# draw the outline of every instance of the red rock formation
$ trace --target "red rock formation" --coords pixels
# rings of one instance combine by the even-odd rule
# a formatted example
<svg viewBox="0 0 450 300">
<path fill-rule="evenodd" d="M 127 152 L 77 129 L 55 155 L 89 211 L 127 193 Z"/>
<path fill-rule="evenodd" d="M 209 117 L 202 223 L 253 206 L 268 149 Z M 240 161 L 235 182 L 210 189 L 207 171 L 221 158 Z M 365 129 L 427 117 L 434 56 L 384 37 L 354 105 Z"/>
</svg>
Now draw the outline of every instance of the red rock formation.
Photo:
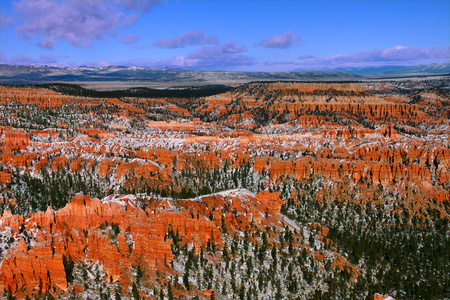
<svg viewBox="0 0 450 300">
<path fill-rule="evenodd" d="M 0 289 L 5 289 L 9 286 L 14 294 L 17 292 L 27 294 L 38 291 L 38 287 L 41 283 L 43 292 L 53 287 L 57 290 L 66 290 L 67 285 L 64 268 L 61 254 L 52 254 L 52 248 L 44 244 L 33 247 L 29 247 L 22 238 L 15 250 L 13 255 L 5 257 L 2 265 L 0 269 Z"/>
<path fill-rule="evenodd" d="M 11 150 L 24 149 L 30 144 L 30 137 L 29 133 L 24 132 L 16 130 L 5 131 L 5 147 L 11 149 Z"/>
<path fill-rule="evenodd" d="M 3 185 L 11 182 L 11 175 L 9 173 L 1 172 L 0 173 L 0 185 Z"/>
<path fill-rule="evenodd" d="M 0 231 L 9 226 L 17 234 L 23 226 L 26 230 L 33 230 L 37 232 L 36 237 L 31 236 L 31 241 L 20 239 L 17 246 L 4 253 L 3 261 L 0 267 L 0 290 L 9 287 L 18 296 L 34 292 L 41 281 L 43 293 L 48 290 L 64 291 L 68 290 L 62 258 L 70 255 L 74 260 L 82 262 L 97 262 L 102 265 L 107 277 L 121 281 L 125 286 L 131 284 L 127 271 L 138 258 L 145 268 L 156 269 L 167 269 L 172 259 L 170 240 L 164 239 L 169 229 L 178 232 L 186 242 L 193 243 L 198 248 L 213 240 L 220 248 L 222 244 L 220 230 L 223 214 L 228 228 L 244 229 L 252 221 L 265 226 L 277 224 L 284 221 L 278 215 L 280 204 L 278 193 L 265 192 L 254 195 L 242 189 L 201 197 L 203 201 L 189 200 L 172 201 L 168 200 L 151 202 L 144 212 L 140 209 L 133 198 L 113 196 L 102 201 L 84 196 L 77 196 L 65 207 L 55 212 L 50 207 L 47 211 L 30 215 L 27 219 L 5 212 L 0 223 Z M 115 237 L 107 228 L 113 221 L 120 229 L 120 233 Z M 221 207 L 226 206 L 230 209 L 228 213 L 223 213 Z M 262 220 L 262 211 L 270 212 L 268 216 Z"/>
<path fill-rule="evenodd" d="M 137 168 L 136 170 L 135 168 L 135 174 L 139 179 L 141 176 L 145 179 L 149 179 L 147 178 L 153 177 L 160 171 L 159 167 L 152 163 L 145 163 Z"/>
<path fill-rule="evenodd" d="M 398 135 L 396 131 L 392 125 L 391 124 L 389 125 L 384 125 L 376 131 L 385 137 L 395 139 L 399 138 L 398 137 Z"/>
<path fill-rule="evenodd" d="M 173 105 L 169 105 L 168 107 L 170 112 L 175 112 L 183 116 L 188 117 L 192 117 L 192 116 L 189 112 L 189 111 L 183 108 L 181 108 L 177 106 Z"/>
<path fill-rule="evenodd" d="M 57 126 L 63 128 L 68 128 L 67 124 L 64 123 L 60 121 L 57 121 Z"/>
<path fill-rule="evenodd" d="M 67 165 L 68 161 L 67 157 L 63 156 L 59 157 L 56 157 L 52 163 L 51 165 L 52 169 L 54 172 L 60 169 L 61 169 Z"/>
<path fill-rule="evenodd" d="M 36 154 L 33 153 L 31 154 L 15 155 L 10 153 L 6 153 L 2 155 L 2 163 L 5 164 L 10 164 L 12 168 L 19 167 L 28 167 L 32 165 L 33 164 L 33 160 L 36 158 Z"/>
<path fill-rule="evenodd" d="M 260 191 L 256 196 L 263 204 L 268 206 L 274 213 L 276 213 L 280 212 L 281 208 L 281 207 L 283 203 L 279 196 L 279 192 L 273 193 L 272 193 L 268 191 Z"/>
<path fill-rule="evenodd" d="M 102 161 L 98 168 L 98 173 L 100 177 L 104 177 L 109 174 L 110 170 L 115 164 L 115 162 L 114 161 L 109 159 L 104 159 L 106 160 L 102 160 Z"/>
<path fill-rule="evenodd" d="M 106 130 L 96 129 L 78 129 L 78 131 L 82 132 L 93 138 L 100 139 L 104 139 L 109 138 L 112 136 L 111 133 L 104 131 Z"/>
<path fill-rule="evenodd" d="M 58 290 L 66 290 L 66 282 L 62 256 L 69 255 L 77 260 L 88 261 L 99 261 L 103 266 L 106 274 L 117 280 L 125 276 L 124 270 L 130 268 L 132 263 L 138 258 L 142 258 L 147 265 L 152 268 L 163 266 L 171 261 L 172 255 L 169 242 L 164 241 L 165 232 L 161 235 L 152 234 L 152 224 L 144 212 L 125 200 L 123 206 L 114 202 L 102 204 L 99 200 L 83 196 L 77 196 L 65 208 L 55 212 L 50 209 L 43 213 L 37 213 L 25 222 L 22 217 L 12 215 L 5 213 L 2 219 L 2 227 L 10 226 L 17 232 L 23 223 L 27 230 L 40 227 L 37 239 L 34 244 L 26 244 L 24 240 L 20 241 L 17 248 L 7 253 L 0 268 L 0 290 L 10 286 L 13 292 L 29 294 L 42 280 L 44 292 L 54 287 Z M 112 240 L 100 230 L 101 224 L 115 222 L 122 229 L 118 237 L 119 247 L 115 246 Z M 125 237 L 128 233 L 132 238 L 133 244 L 132 248 L 128 245 Z M 85 252 L 86 246 L 89 250 Z"/>
<path fill-rule="evenodd" d="M 205 287 L 203 291 L 203 296 L 210 298 L 211 298 L 211 297 L 213 294 L 214 290 L 213 289 L 207 290 Z"/>
<path fill-rule="evenodd" d="M 35 164 L 35 168 L 34 168 L 36 173 L 39 173 L 41 169 L 45 168 L 48 164 L 48 160 L 45 156 L 44 158 L 42 158 Z"/>
<path fill-rule="evenodd" d="M 136 161 L 135 161 L 131 163 L 127 163 L 125 162 L 118 165 L 115 173 L 115 177 L 118 179 L 121 179 L 128 175 L 131 170 L 135 170 L 139 167 L 139 163 Z"/>
<path fill-rule="evenodd" d="M 374 300 L 396 300 L 387 294 L 383 296 L 383 295 L 376 293 L 374 296 Z"/>
<path fill-rule="evenodd" d="M 76 172 L 80 172 L 82 164 L 84 161 L 85 160 L 81 157 L 77 159 L 72 161 L 70 165 L 70 170 L 72 173 Z"/>
<path fill-rule="evenodd" d="M 54 139 L 58 137 L 59 133 L 53 129 L 48 129 L 50 130 L 32 130 L 31 132 L 35 135 L 40 137 Z"/>
</svg>

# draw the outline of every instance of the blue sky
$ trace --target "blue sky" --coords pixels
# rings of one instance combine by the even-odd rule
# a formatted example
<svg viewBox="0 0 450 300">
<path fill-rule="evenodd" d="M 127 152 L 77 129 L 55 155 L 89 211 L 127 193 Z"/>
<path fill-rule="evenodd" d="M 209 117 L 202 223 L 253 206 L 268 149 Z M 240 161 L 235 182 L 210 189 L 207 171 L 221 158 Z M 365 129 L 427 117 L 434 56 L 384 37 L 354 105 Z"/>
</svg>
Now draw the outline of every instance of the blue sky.
<svg viewBox="0 0 450 300">
<path fill-rule="evenodd" d="M 78 66 L 104 66 L 113 65 L 187 68 L 205 70 L 274 71 L 310 70 L 347 67 L 398 65 L 413 65 L 448 62 L 450 49 L 450 1 L 395 0 L 391 1 L 271 1 L 243 0 L 239 1 L 139 0 L 60 0 L 1 0 L 0 5 L 0 63 L 15 64 L 36 64 Z"/>
</svg>

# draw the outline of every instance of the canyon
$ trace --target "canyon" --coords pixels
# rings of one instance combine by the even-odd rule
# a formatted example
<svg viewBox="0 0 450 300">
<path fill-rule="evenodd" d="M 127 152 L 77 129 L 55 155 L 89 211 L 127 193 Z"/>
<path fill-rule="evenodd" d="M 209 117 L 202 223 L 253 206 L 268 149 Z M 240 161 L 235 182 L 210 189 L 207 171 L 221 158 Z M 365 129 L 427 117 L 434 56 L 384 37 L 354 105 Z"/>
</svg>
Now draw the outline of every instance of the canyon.
<svg viewBox="0 0 450 300">
<path fill-rule="evenodd" d="M 401 299 L 417 295 L 424 289 L 419 283 L 407 287 L 385 283 L 390 270 L 397 268 L 392 259 L 382 265 L 366 264 L 369 254 L 358 257 L 359 249 L 350 249 L 340 230 L 349 227 L 418 231 L 425 236 L 431 229 L 444 239 L 450 217 L 450 93 L 433 80 L 417 81 L 365 81 L 354 83 L 251 82 L 217 95 L 189 98 L 144 98 L 136 97 L 86 98 L 39 87 L 0 87 L 0 200 L 3 212 L 0 221 L 0 290 L 17 298 L 54 296 L 64 298 L 74 294 L 84 298 L 99 299 L 104 295 L 151 299 L 170 298 L 231 299 L 243 293 L 248 297 L 266 299 L 283 295 L 288 299 L 317 299 L 350 293 L 364 299 L 382 299 L 385 294 Z M 439 297 L 450 297 L 445 288 L 449 281 L 447 273 L 436 284 Z M 278 274 L 275 279 L 267 279 L 269 270 Z"/>
</svg>

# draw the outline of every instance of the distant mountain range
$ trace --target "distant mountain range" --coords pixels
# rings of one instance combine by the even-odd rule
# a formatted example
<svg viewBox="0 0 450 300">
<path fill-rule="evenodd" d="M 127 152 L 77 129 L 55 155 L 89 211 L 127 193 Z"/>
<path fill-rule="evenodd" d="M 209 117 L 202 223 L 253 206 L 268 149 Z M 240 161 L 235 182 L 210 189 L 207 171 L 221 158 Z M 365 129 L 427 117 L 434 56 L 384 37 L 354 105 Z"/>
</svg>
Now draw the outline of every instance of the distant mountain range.
<svg viewBox="0 0 450 300">
<path fill-rule="evenodd" d="M 320 72 L 277 72 L 273 73 L 259 72 L 244 72 L 198 71 L 183 69 L 176 69 L 166 68 L 162 69 L 114 66 L 93 68 L 91 67 L 80 67 L 74 68 L 47 66 L 27 65 L 0 65 L 0 82 L 8 83 L 59 82 L 88 81 L 145 81 L 181 83 L 185 82 L 200 83 L 212 83 L 216 81 L 243 82 L 263 80 L 322 80 L 326 81 L 343 80 L 347 81 L 360 79 L 360 76 L 356 75 L 338 72 L 332 72 L 328 73 Z"/>
<path fill-rule="evenodd" d="M 439 64 L 424 65 L 414 66 L 388 66 L 372 67 L 350 68 L 344 68 L 334 69 L 329 72 L 343 72 L 363 76 L 398 75 L 419 75 L 442 74 L 450 74 L 450 63 L 443 63 Z"/>
<path fill-rule="evenodd" d="M 111 66 L 107 67 L 78 67 L 74 68 L 59 66 L 19 65 L 2 65 L 0 67 L 0 83 L 13 84 L 36 84 L 56 82 L 68 83 L 83 82 L 91 86 L 93 81 L 100 85 L 107 85 L 113 82 L 121 82 L 127 87 L 138 86 L 150 82 L 159 84 L 153 87 L 195 86 L 212 84 L 229 85 L 236 85 L 253 81 L 274 81 L 281 80 L 304 81 L 358 81 L 367 79 L 367 76 L 393 76 L 409 74 L 417 75 L 450 74 L 450 64 L 438 64 L 422 66 L 398 67 L 347 68 L 325 71 L 303 72 L 248 72 L 198 71 L 183 69 L 175 69 L 167 68 L 161 69 L 134 67 Z"/>
</svg>

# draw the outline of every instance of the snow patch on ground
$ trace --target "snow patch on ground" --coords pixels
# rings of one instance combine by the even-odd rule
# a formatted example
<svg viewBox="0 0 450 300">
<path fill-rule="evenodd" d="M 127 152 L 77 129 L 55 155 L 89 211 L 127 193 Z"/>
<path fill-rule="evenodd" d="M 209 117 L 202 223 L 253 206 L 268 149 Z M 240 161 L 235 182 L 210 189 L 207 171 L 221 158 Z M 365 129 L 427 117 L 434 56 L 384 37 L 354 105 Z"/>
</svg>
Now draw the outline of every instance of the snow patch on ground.
<svg viewBox="0 0 450 300">
<path fill-rule="evenodd" d="M 301 229 L 294 220 L 291 219 L 286 216 L 279 214 L 282 216 L 283 216 L 284 221 L 292 228 L 293 228 L 299 232 L 301 232 Z"/>
<path fill-rule="evenodd" d="M 102 204 L 117 204 L 125 208 L 129 205 L 133 207 L 133 208 L 138 206 L 137 205 L 136 196 L 134 195 L 128 194 L 130 195 L 111 195 L 106 197 L 101 200 Z"/>
<path fill-rule="evenodd" d="M 6 227 L 2 230 L 0 230 L 0 253 L 1 251 L 0 257 L 1 259 L 0 264 L 0 268 L 3 261 L 3 259 L 8 250 L 12 248 L 16 248 L 17 245 L 20 238 L 17 233 L 14 233 L 11 227 Z"/>
<path fill-rule="evenodd" d="M 218 195 L 224 197 L 238 197 L 243 196 L 247 198 L 248 200 L 248 196 L 254 197 L 255 199 L 256 195 L 255 194 L 248 190 L 244 188 L 239 188 L 237 189 L 233 189 L 220 192 L 208 195 L 202 196 L 199 198 L 203 197 L 212 196 Z"/>
</svg>

